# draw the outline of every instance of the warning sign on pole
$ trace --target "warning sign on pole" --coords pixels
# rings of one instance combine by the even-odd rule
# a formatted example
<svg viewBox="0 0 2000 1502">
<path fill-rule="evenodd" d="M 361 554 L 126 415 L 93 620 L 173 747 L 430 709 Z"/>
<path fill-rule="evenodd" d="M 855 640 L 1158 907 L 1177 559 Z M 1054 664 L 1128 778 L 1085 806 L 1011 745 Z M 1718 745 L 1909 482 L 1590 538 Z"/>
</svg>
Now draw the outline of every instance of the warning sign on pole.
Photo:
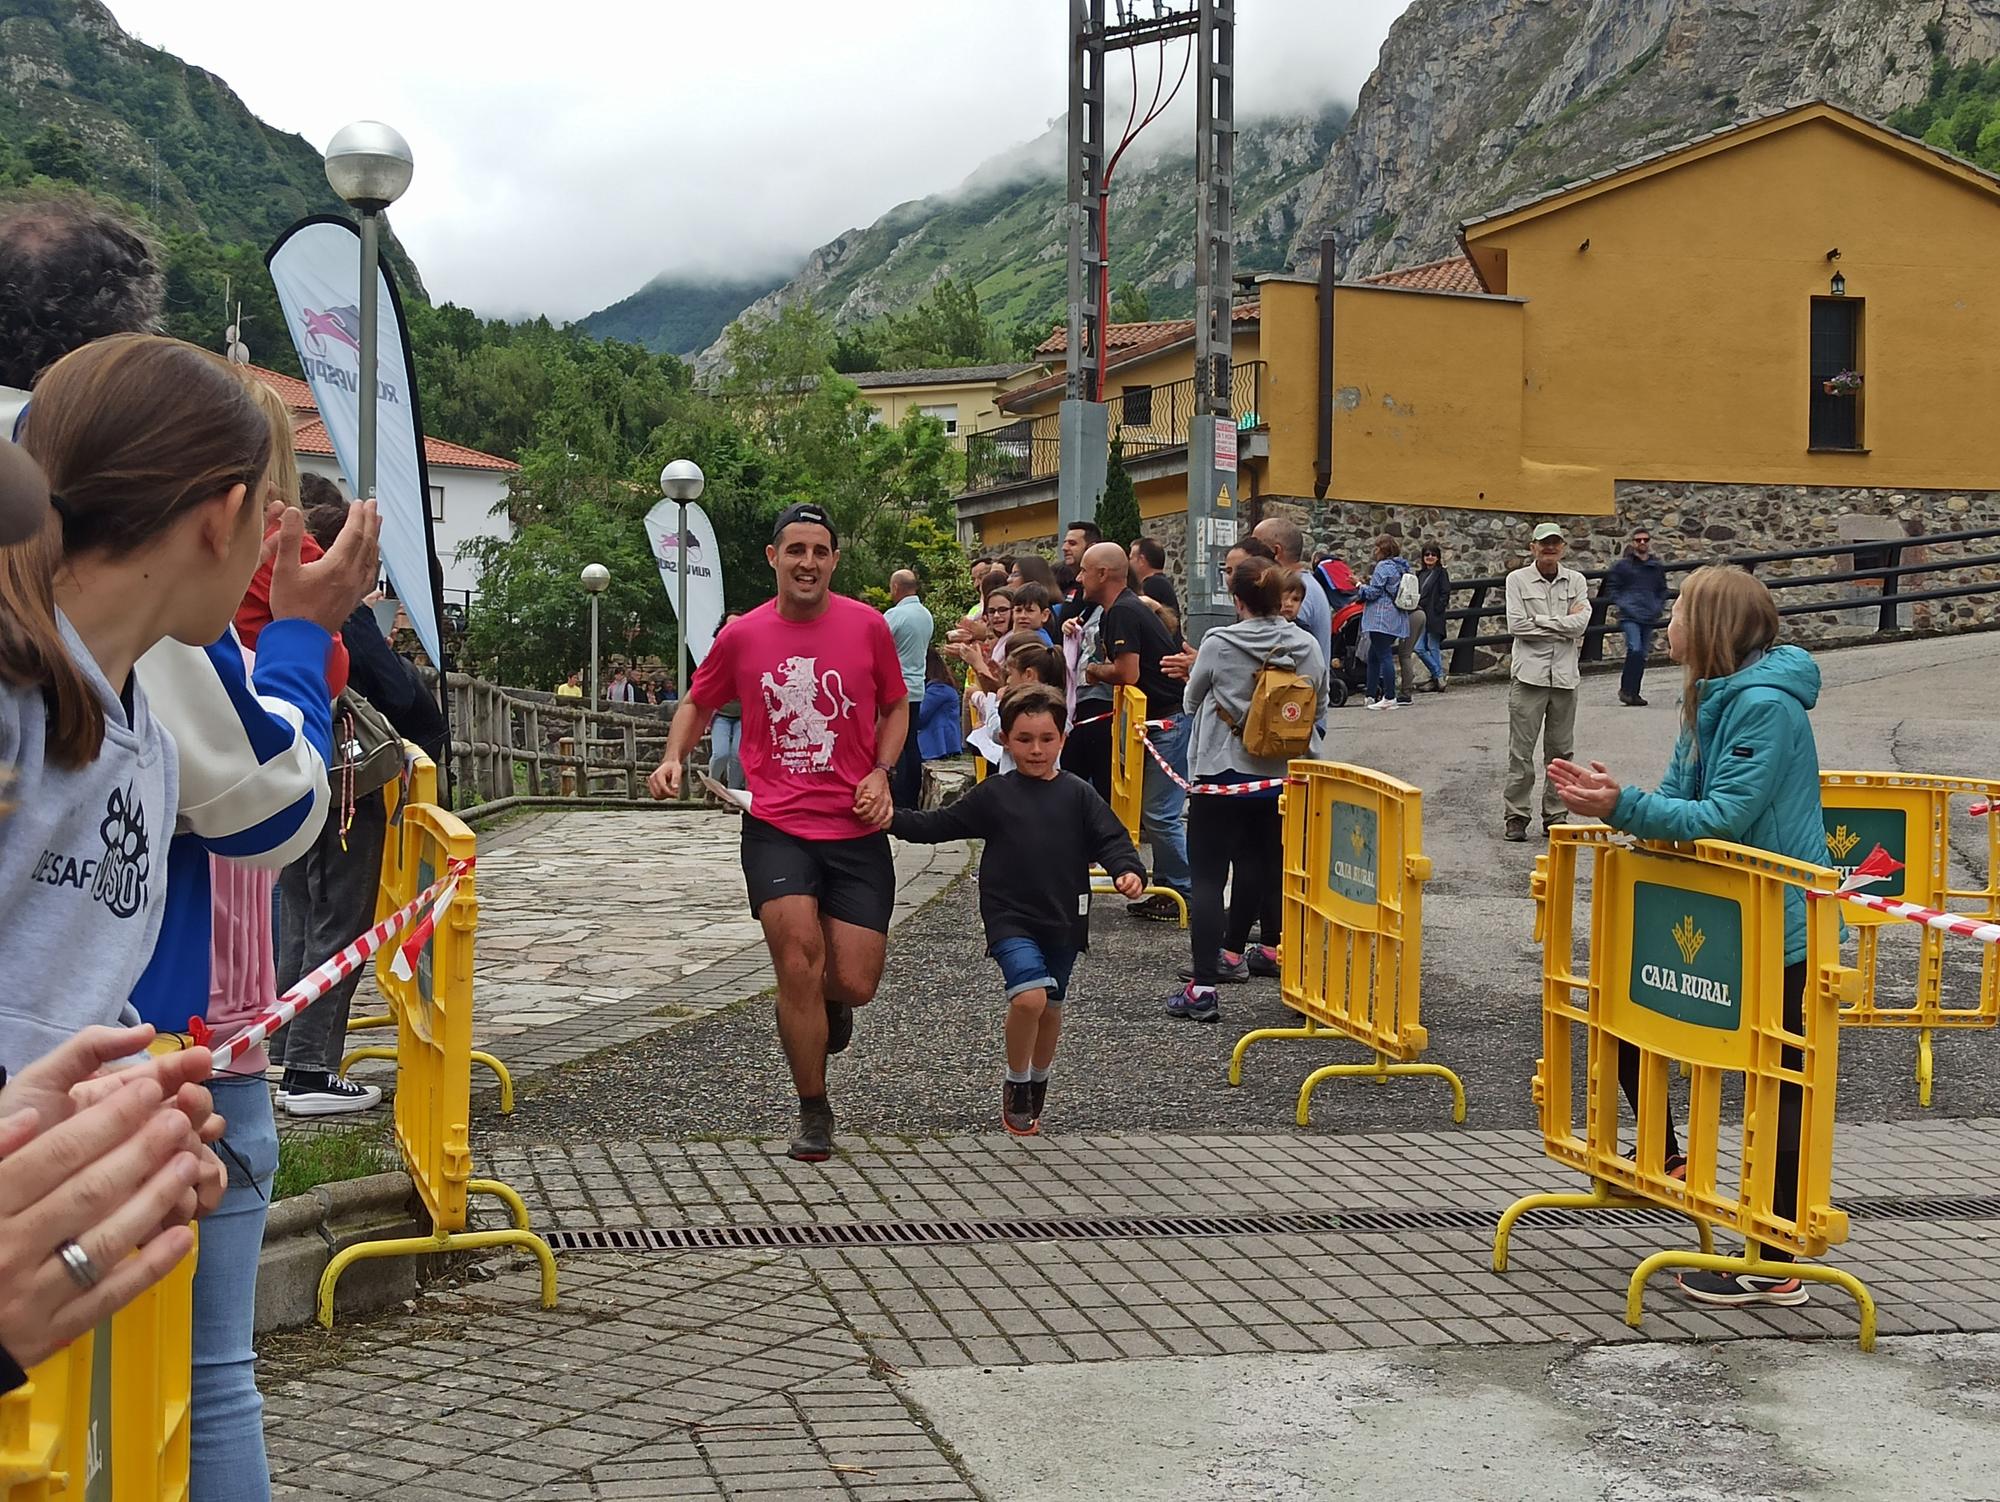
<svg viewBox="0 0 2000 1502">
<path fill-rule="evenodd" d="M 1238 446 L 1237 429 L 1233 419 L 1219 416 L 1215 421 L 1215 449 L 1214 460 L 1216 469 L 1232 474 L 1236 473 L 1238 466 Z"/>
</svg>

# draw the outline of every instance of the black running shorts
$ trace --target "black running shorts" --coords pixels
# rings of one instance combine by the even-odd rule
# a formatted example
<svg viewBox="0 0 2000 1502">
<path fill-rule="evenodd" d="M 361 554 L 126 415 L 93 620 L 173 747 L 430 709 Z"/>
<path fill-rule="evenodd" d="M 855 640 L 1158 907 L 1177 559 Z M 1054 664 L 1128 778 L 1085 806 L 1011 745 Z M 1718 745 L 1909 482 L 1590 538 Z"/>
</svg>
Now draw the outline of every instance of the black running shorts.
<svg viewBox="0 0 2000 1502">
<path fill-rule="evenodd" d="M 816 841 L 799 838 L 746 814 L 742 819 L 741 856 L 753 917 L 767 900 L 803 894 L 817 899 L 821 915 L 886 934 L 894 908 L 896 876 L 887 833 L 881 831 L 853 839 Z"/>
</svg>

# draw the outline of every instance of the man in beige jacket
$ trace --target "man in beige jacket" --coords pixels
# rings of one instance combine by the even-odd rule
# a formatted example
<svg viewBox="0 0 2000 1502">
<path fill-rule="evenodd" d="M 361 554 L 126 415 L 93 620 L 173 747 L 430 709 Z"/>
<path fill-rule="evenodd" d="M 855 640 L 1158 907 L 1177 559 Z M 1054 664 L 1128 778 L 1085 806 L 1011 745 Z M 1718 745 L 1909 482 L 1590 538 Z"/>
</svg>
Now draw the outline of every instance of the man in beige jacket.
<svg viewBox="0 0 2000 1502">
<path fill-rule="evenodd" d="M 1581 643 L 1591 612 L 1584 576 L 1562 564 L 1567 542 L 1560 525 L 1545 522 L 1533 528 L 1531 563 L 1508 574 L 1505 588 L 1507 627 L 1513 638 L 1509 703 L 1509 767 L 1504 790 L 1505 840 L 1526 841 L 1537 766 L 1572 755 Z M 1555 787 L 1544 778 L 1542 828 L 1564 821 L 1566 810 Z M 1543 746 L 1539 764 L 1535 755 L 1538 738 Z"/>
</svg>

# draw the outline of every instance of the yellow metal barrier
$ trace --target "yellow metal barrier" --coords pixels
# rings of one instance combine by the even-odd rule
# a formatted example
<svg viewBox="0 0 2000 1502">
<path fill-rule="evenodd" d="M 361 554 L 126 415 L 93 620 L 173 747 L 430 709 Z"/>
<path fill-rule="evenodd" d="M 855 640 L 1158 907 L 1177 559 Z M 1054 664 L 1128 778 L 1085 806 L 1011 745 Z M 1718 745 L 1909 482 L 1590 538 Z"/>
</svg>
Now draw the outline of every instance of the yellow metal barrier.
<svg viewBox="0 0 2000 1502">
<path fill-rule="evenodd" d="M 1983 819 L 1985 885 L 1966 889 L 1949 885 L 1953 799 L 2000 800 L 2000 781 L 1896 772 L 1831 771 L 1822 773 L 1822 798 L 1830 864 L 1845 877 L 1879 845 L 1905 869 L 1864 889 L 1870 894 L 1987 919 L 2000 919 L 2000 817 L 1990 812 Z M 1934 1074 L 1932 1034 L 1935 1029 L 1993 1028 L 2000 1020 L 2000 946 L 1982 946 L 1980 985 L 1971 1006 L 1947 1006 L 1942 992 L 1946 934 L 1850 904 L 1842 910 L 1856 930 L 1860 996 L 1840 1011 L 1843 1025 L 1918 1029 L 1916 1072 L 1920 1104 L 1931 1106 Z M 1909 1003 L 1884 1003 L 1877 988 L 1884 931 L 1903 933 L 1891 943 L 1908 943 L 1917 956 L 1914 989 Z"/>
<path fill-rule="evenodd" d="M 1240 1085 L 1244 1055 L 1253 1042 L 1269 1039 L 1330 1039 L 1358 1041 L 1375 1052 L 1374 1063 L 1326 1065 L 1310 1073 L 1299 1092 L 1297 1124 L 1308 1124 L 1311 1096 L 1322 1080 L 1354 1076 L 1384 1083 L 1394 1075 L 1444 1078 L 1453 1090 L 1453 1121 L 1466 1119 L 1465 1093 L 1458 1075 L 1442 1065 L 1416 1061 L 1427 1045 L 1427 1032 L 1419 1022 L 1423 885 L 1432 869 L 1421 847 L 1421 790 L 1364 768 L 1328 762 L 1292 761 L 1293 784 L 1281 793 L 1284 831 L 1282 993 L 1286 1005 L 1304 1016 L 1304 1027 L 1255 1029 L 1238 1040 L 1232 1055 L 1228 1080 Z"/>
<path fill-rule="evenodd" d="M 384 841 L 375 916 L 377 922 L 402 909 L 428 882 L 417 883 L 400 831 L 403 810 L 418 805 L 435 805 L 437 785 L 435 762 L 415 747 L 405 743 L 410 767 L 407 781 L 392 781 L 381 790 L 388 816 L 388 834 Z M 514 1086 L 509 1069 L 490 1052 L 473 1048 L 470 1059 L 494 1073 L 498 1085 L 500 1114 L 511 1114 L 515 1109 Z M 345 1077 L 355 1063 L 367 1060 L 395 1061 L 397 1051 L 392 1047 L 366 1046 L 347 1050 L 340 1062 L 338 1072 Z M 350 1017 L 346 1031 L 351 1034 L 392 1028 L 396 1025 L 393 1011 L 375 1015 Z"/>
<path fill-rule="evenodd" d="M 1534 875 L 1537 937 L 1543 945 L 1543 1052 L 1533 1084 L 1548 1156 L 1590 1178 L 1589 1193 L 1535 1193 L 1505 1211 L 1496 1230 L 1492 1266 L 1504 1272 L 1513 1224 L 1529 1209 L 1665 1207 L 1697 1220 L 1703 1251 L 1661 1251 L 1641 1261 L 1628 1286 L 1627 1324 L 1640 1325 L 1644 1283 L 1667 1266 L 1808 1280 L 1843 1287 L 1859 1305 L 1861 1346 L 1873 1347 L 1874 1301 L 1858 1278 L 1838 1268 L 1763 1259 L 1766 1245 L 1814 1258 L 1848 1236 L 1847 1216 L 1830 1204 L 1839 1005 L 1858 977 L 1838 961 L 1839 904 L 1807 901 L 1808 974 L 1799 1033 L 1784 1020 L 1784 908 L 1788 888 L 1833 889 L 1833 871 L 1721 841 L 1682 846 L 1617 844 L 1608 828 L 1557 826 Z M 1665 1171 L 1669 1063 L 1691 1064 L 1685 1181 Z M 1800 1091 L 1795 1213 L 1782 1218 L 1775 1209 L 1782 1093 Z M 1639 1094 L 1633 1151 L 1620 1148 L 1620 1043 L 1639 1049 Z M 1580 854 L 1591 853 L 1588 964 L 1578 964 L 1573 927 Z M 1744 1112 L 1739 1142 L 1726 1144 L 1720 1116 L 1726 1075 L 1743 1079 Z M 1741 1256 L 1714 1255 L 1710 1224 L 1733 1230 L 1746 1240 Z M 1582 1032 L 1583 1121 L 1578 1123 L 1576 1033 Z"/>
<path fill-rule="evenodd" d="M 0 1502 L 183 1502 L 188 1493 L 192 1281 L 196 1258 L 191 1254 L 169 1275 L 93 1331 L 28 1372 L 28 1384 L 0 1399 Z"/>
<path fill-rule="evenodd" d="M 1135 846 L 1141 842 L 1143 779 L 1149 755 L 1145 747 L 1146 713 L 1144 693 L 1137 686 L 1120 686 L 1114 699 L 1111 745 L 1111 770 L 1112 794 L 1109 804 Z M 1159 884 L 1146 886 L 1143 896 L 1165 896 L 1175 904 L 1181 929 L 1189 925 L 1186 899 L 1174 889 Z M 1093 867 L 1093 893 L 1115 892 L 1106 872 Z"/>
<path fill-rule="evenodd" d="M 361 1259 L 506 1246 L 529 1249 L 541 1263 L 542 1306 L 553 1306 L 558 1288 L 551 1249 L 531 1228 L 521 1196 L 503 1182 L 472 1178 L 469 1130 L 473 940 L 477 919 L 476 871 L 462 877 L 453 900 L 418 958 L 411 980 L 398 978 L 391 967 L 395 945 L 378 954 L 376 978 L 396 1024 L 398 1076 L 393 1111 L 398 1144 L 434 1227 L 431 1236 L 364 1242 L 336 1254 L 323 1274 L 319 1290 L 319 1319 L 331 1328 L 335 1287 L 346 1268 Z M 474 834 L 455 816 L 432 805 L 412 804 L 403 808 L 399 831 L 402 865 L 420 892 L 444 873 L 450 861 L 474 858 Z M 469 1193 L 489 1194 L 502 1200 L 511 1212 L 512 1227 L 493 1231 L 467 1231 Z"/>
</svg>

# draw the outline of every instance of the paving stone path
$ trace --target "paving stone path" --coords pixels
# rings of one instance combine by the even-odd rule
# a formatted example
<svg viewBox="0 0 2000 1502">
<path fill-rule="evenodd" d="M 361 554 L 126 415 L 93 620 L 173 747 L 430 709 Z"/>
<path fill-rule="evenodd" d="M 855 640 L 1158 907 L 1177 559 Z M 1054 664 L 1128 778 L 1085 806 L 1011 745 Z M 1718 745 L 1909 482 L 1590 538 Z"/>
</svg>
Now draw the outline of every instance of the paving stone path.
<svg viewBox="0 0 2000 1502">
<path fill-rule="evenodd" d="M 272 1340 L 262 1371 L 279 1496 L 426 1499 L 874 1498 L 880 1502 L 1445 1496 L 1606 1495 L 1874 1497 L 1969 1495 L 1955 1480 L 2000 1467 L 1995 1246 L 2000 1234 L 2000 1130 L 1980 1068 L 1993 1035 L 1966 1036 L 1934 1110 L 1905 1120 L 1906 1062 L 1841 1106 L 1835 1198 L 1856 1206 L 1851 1239 L 1830 1257 L 1868 1282 L 1881 1304 L 1882 1364 L 1852 1369 L 1853 1306 L 1829 1289 L 1801 1308 L 1719 1312 L 1691 1307 L 1657 1279 L 1638 1332 L 1621 1322 L 1625 1281 L 1642 1255 L 1690 1239 L 1677 1224 L 1523 1225 L 1506 1275 L 1488 1266 L 1492 1217 L 1518 1193 L 1573 1186 L 1526 1129 L 1298 1131 L 1276 1112 L 1265 1127 L 1214 1133 L 1197 1113 L 1179 1130 L 1008 1139 L 993 1128 L 936 1135 L 858 1130 L 825 1167 L 794 1166 L 744 1117 L 645 1131 L 637 1093 L 691 1089 L 655 1035 L 743 1037 L 742 1014 L 713 1018 L 771 984 L 761 944 L 745 917 L 728 816 L 647 811 L 538 815 L 482 835 L 478 1031 L 533 1089 L 591 1093 L 594 1130 L 496 1130 L 492 1094 L 476 1097 L 474 1160 L 524 1192 L 537 1226 L 562 1240 L 562 1302 L 539 1310 L 531 1271 L 506 1260 L 395 1315 Z M 1425 823 L 1440 875 L 1427 915 L 1426 970 L 1512 996 L 1533 978 L 1524 864 L 1490 825 L 1500 688 L 1473 687 L 1376 726 L 1354 721 L 1352 755 L 1436 788 Z M 1830 657 L 1820 736 L 1826 764 L 1965 771 L 1991 755 L 2000 637 L 1871 648 Z M 964 849 L 899 850 L 902 887 L 891 965 L 919 950 L 965 995 L 991 990 L 976 935 L 939 958 L 936 915 L 964 927 L 963 887 L 927 921 L 919 911 L 964 870 Z M 1774 1400 L 1822 1417 L 1880 1459 L 1836 1476 L 1808 1455 L 1765 1477 Z M 1590 751 L 1641 777 L 1658 771 L 1673 712 L 1593 707 L 1584 719 Z M 1617 1481 L 1561 1491 L 1542 1461 L 1581 1424 Z M 1295 1439 L 1339 1433 L 1373 1456 L 1366 1467 L 1278 1461 Z M 1934 1432 L 1949 1417 L 1952 1486 L 1898 1436 Z M 1092 1060 L 1104 1076 L 1183 1067 L 1179 1056 L 1140 1051 Z M 643 1038 L 651 1077 L 598 1067 Z M 1528 1390 L 1548 1379 L 1570 1408 L 1561 1428 Z M 884 1097 L 908 1085 L 887 1056 L 864 1080 Z M 1529 1451 L 1501 1481 L 1500 1448 L 1510 1434 Z M 1181 941 L 1163 929 L 1150 945 L 1165 968 Z M 1065 1477 L 1061 1449 L 1072 1440 L 1091 1462 Z"/>
</svg>

